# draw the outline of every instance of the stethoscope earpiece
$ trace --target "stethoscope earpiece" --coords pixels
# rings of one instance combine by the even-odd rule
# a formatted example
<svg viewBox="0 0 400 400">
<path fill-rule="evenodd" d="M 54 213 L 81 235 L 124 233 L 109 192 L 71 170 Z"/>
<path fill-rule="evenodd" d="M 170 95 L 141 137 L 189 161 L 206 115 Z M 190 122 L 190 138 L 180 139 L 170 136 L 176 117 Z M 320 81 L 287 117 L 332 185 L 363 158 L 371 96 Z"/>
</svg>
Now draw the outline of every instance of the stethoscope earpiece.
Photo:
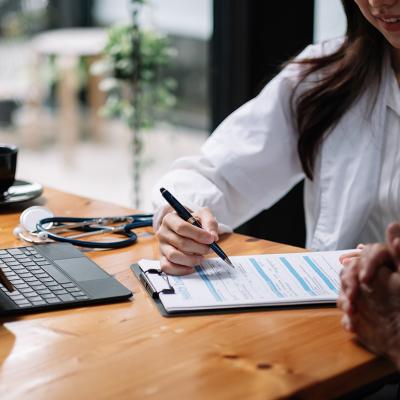
<svg viewBox="0 0 400 400">
<path fill-rule="evenodd" d="M 20 235 L 26 230 L 20 225 L 19 225 L 13 229 L 13 235 L 18 238 L 20 237 Z"/>
<path fill-rule="evenodd" d="M 47 232 L 42 231 L 38 233 L 37 234 L 38 239 L 39 239 L 44 241 L 48 239 L 48 235 Z"/>
</svg>

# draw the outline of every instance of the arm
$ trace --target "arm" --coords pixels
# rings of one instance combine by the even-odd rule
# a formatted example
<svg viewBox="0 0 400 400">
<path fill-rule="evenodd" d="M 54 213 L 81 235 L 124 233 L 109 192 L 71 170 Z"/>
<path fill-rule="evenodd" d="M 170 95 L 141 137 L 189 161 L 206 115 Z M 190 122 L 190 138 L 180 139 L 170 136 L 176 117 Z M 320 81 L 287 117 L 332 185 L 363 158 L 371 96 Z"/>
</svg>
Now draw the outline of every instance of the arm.
<svg viewBox="0 0 400 400">
<path fill-rule="evenodd" d="M 174 163 L 171 170 L 156 184 L 153 194 L 153 201 L 156 210 L 160 210 L 166 203 L 159 194 L 159 187 L 163 186 L 175 193 L 183 203 L 194 210 L 207 206 L 212 210 L 219 222 L 233 227 L 237 226 L 262 210 L 271 206 L 304 177 L 297 153 L 297 134 L 290 107 L 290 98 L 294 84 L 287 73 L 282 73 L 270 82 L 258 96 L 237 110 L 224 121 L 202 147 L 200 156 L 181 158 Z M 155 221 L 158 227 L 162 214 Z"/>
<path fill-rule="evenodd" d="M 220 224 L 236 227 L 262 210 L 271 206 L 304 177 L 297 150 L 297 130 L 291 107 L 291 96 L 298 81 L 301 65 L 293 64 L 287 67 L 264 88 L 258 96 L 241 107 L 225 120 L 203 146 L 199 156 L 181 158 L 174 163 L 171 170 L 154 186 L 153 201 L 156 212 L 154 223 L 160 243 L 162 269 L 170 273 L 191 273 L 193 265 L 201 261 L 201 257 L 206 254 L 207 245 L 215 236 L 215 231 L 222 232 L 217 227 L 214 215 Z M 177 196 L 182 203 L 193 210 L 207 231 L 208 236 L 185 225 L 166 205 L 159 192 L 159 187 L 165 187 Z M 311 57 L 310 52 L 307 48 L 302 56 Z"/>
</svg>

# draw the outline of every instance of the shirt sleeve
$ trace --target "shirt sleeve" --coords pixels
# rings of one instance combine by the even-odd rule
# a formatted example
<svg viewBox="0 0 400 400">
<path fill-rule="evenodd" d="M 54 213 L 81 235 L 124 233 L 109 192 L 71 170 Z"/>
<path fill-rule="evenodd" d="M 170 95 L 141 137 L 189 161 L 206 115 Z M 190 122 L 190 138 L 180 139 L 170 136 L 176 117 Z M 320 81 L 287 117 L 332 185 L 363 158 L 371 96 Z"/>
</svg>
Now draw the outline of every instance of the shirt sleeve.
<svg viewBox="0 0 400 400">
<path fill-rule="evenodd" d="M 301 66 L 295 63 L 287 66 L 271 81 L 267 84 L 257 97 L 248 102 L 227 117 L 202 146 L 200 155 L 181 158 L 174 162 L 170 171 L 165 174 L 154 187 L 152 198 L 155 212 L 154 225 L 156 229 L 165 212 L 165 200 L 160 196 L 159 187 L 166 187 L 184 204 L 194 210 L 203 207 L 209 207 L 221 224 L 234 228 L 266 208 L 270 207 L 282 197 L 297 183 L 305 177 L 303 172 L 297 150 L 298 135 L 291 107 L 291 97 L 295 86 L 298 82 Z M 314 46 L 310 46 L 298 57 L 311 57 L 315 52 Z"/>
</svg>

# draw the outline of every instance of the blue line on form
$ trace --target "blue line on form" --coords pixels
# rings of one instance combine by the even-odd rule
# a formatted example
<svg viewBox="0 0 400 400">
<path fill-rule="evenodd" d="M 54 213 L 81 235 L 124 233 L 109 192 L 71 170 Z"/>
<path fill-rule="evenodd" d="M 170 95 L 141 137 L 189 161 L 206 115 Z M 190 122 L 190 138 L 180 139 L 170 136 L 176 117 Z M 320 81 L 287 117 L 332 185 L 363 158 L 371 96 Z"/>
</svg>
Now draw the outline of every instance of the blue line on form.
<svg viewBox="0 0 400 400">
<path fill-rule="evenodd" d="M 195 266 L 195 269 L 198 273 L 210 291 L 211 293 L 218 302 L 222 302 L 222 298 L 221 297 L 213 285 L 201 266 Z"/>
<path fill-rule="evenodd" d="M 309 256 L 304 256 L 305 261 L 311 266 L 311 267 L 320 277 L 326 284 L 330 289 L 336 293 L 338 293 L 338 290 L 329 279 L 318 267 L 312 260 Z"/>
<path fill-rule="evenodd" d="M 278 289 L 267 275 L 265 272 L 254 258 L 250 258 L 250 262 L 251 262 L 258 272 L 266 282 L 275 295 L 281 298 L 285 296 L 278 290 Z"/>
<path fill-rule="evenodd" d="M 316 295 L 308 285 L 305 281 L 293 267 L 285 257 L 280 257 L 280 259 L 289 271 L 299 282 L 304 289 L 312 295 L 314 296 Z"/>
</svg>

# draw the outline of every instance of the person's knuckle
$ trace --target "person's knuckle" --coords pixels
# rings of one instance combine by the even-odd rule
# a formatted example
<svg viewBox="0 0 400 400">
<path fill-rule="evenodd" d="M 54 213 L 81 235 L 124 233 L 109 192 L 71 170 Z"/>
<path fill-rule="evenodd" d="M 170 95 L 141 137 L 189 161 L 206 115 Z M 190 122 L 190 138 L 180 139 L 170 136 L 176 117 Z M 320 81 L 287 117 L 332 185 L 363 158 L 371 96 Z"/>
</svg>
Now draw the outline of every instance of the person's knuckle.
<svg viewBox="0 0 400 400">
<path fill-rule="evenodd" d="M 179 238 L 179 244 L 178 248 L 183 252 L 189 253 L 187 252 L 193 252 L 195 246 L 194 246 L 192 241 L 183 238 Z"/>
<path fill-rule="evenodd" d="M 168 261 L 172 260 L 174 258 L 175 250 L 176 252 L 175 248 L 174 248 L 170 246 L 166 246 L 163 252 L 165 256 Z"/>
<path fill-rule="evenodd" d="M 160 248 L 161 253 L 164 258 L 164 260 L 167 260 L 169 257 L 170 246 L 167 246 L 161 245 Z"/>
<path fill-rule="evenodd" d="M 181 253 L 182 254 L 178 249 L 172 248 L 169 255 L 169 259 L 174 262 L 178 262 L 181 257 Z"/>
<path fill-rule="evenodd" d="M 175 230 L 175 231 L 177 234 L 182 236 L 185 235 L 187 229 L 186 228 L 185 223 L 182 222 L 184 221 L 180 222 L 176 225 Z"/>
<path fill-rule="evenodd" d="M 158 241 L 164 240 L 163 239 L 163 230 L 161 227 L 155 232 L 155 236 Z"/>
<path fill-rule="evenodd" d="M 204 240 L 204 236 L 205 232 L 198 230 L 200 231 L 197 231 L 193 232 L 193 240 L 196 242 L 203 242 Z"/>
<path fill-rule="evenodd" d="M 169 261 L 168 260 L 165 256 L 162 256 L 160 260 L 160 269 L 163 271 L 165 271 L 169 269 L 170 265 Z"/>
<path fill-rule="evenodd" d="M 197 243 L 202 243 L 204 240 L 202 234 L 198 232 L 195 232 L 193 236 L 193 240 Z"/>
<path fill-rule="evenodd" d="M 159 248 L 162 256 L 165 256 L 167 252 L 167 250 L 166 246 L 162 243 L 160 243 Z"/>
<path fill-rule="evenodd" d="M 182 236 L 177 236 L 174 242 L 174 245 L 176 248 L 181 250 L 184 251 L 186 250 L 186 241 Z"/>
<path fill-rule="evenodd" d="M 161 271 L 169 275 L 173 275 L 174 269 L 174 268 L 171 264 L 167 263 L 169 264 L 163 264 L 165 265 L 161 266 Z"/>
<path fill-rule="evenodd" d="M 174 242 L 174 247 L 175 247 L 181 252 L 186 252 L 188 251 L 187 247 L 187 240 L 184 238 L 180 236 L 178 236 Z"/>
<path fill-rule="evenodd" d="M 193 266 L 199 264 L 199 258 L 200 257 L 196 256 L 193 255 L 189 257 L 189 259 L 191 266 Z"/>
<path fill-rule="evenodd" d="M 200 245 L 198 249 L 199 254 L 205 255 L 209 253 L 210 249 L 210 247 L 206 245 Z"/>
<path fill-rule="evenodd" d="M 169 225 L 170 222 L 173 217 L 173 215 L 170 211 L 169 213 L 165 214 L 162 219 L 161 222 L 160 226 L 167 225 Z"/>
</svg>

